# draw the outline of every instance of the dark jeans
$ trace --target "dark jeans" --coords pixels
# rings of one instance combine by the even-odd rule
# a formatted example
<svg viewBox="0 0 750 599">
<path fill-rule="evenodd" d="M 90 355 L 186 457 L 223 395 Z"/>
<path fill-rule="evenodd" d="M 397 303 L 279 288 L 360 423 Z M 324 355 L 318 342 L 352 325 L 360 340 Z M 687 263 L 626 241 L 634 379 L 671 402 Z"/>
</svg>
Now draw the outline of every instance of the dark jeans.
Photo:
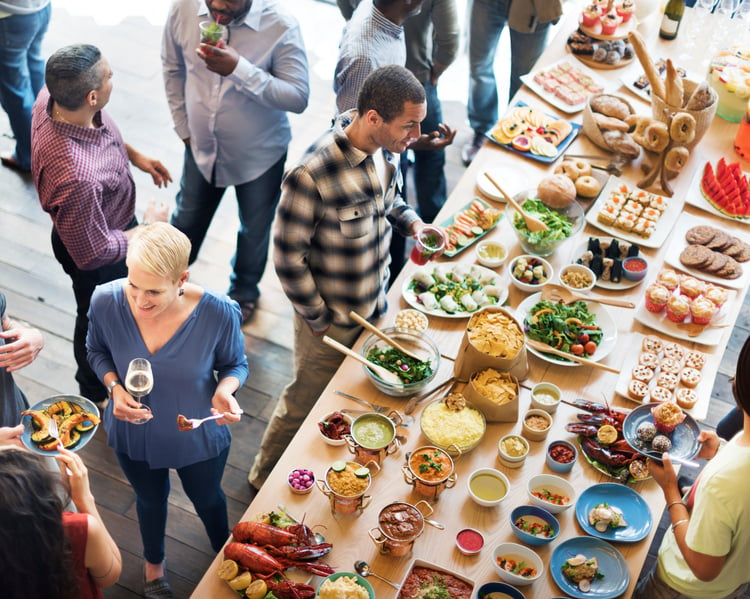
<svg viewBox="0 0 750 599">
<path fill-rule="evenodd" d="M 240 225 L 237 235 L 236 251 L 232 261 L 233 268 L 228 295 L 239 302 L 255 300 L 259 297 L 258 284 L 265 270 L 269 247 L 271 226 L 280 196 L 280 189 L 286 154 L 280 160 L 255 180 L 234 186 L 237 197 Z M 183 171 L 179 191 L 176 198 L 176 208 L 171 217 L 171 224 L 187 235 L 192 244 L 190 263 L 195 261 L 212 219 L 227 188 L 216 186 L 205 179 L 197 167 L 190 148 L 185 147 Z"/>
<path fill-rule="evenodd" d="M 717 425 L 716 430 L 717 434 L 722 438 L 728 441 L 743 429 L 744 419 L 744 412 L 735 406 L 721 419 Z"/>
<path fill-rule="evenodd" d="M 71 279 L 77 308 L 73 341 L 74 352 L 77 368 L 75 378 L 78 383 L 81 395 L 95 402 L 100 402 L 107 398 L 106 388 L 88 363 L 86 345 L 86 339 L 88 328 L 88 312 L 92 295 L 97 285 L 127 276 L 127 268 L 124 260 L 117 263 L 90 270 L 81 270 L 76 265 L 53 226 L 51 237 L 53 252 L 56 258 Z M 131 227 L 137 224 L 134 218 Z"/>
<path fill-rule="evenodd" d="M 165 535 L 170 487 L 169 468 L 151 469 L 146 462 L 131 460 L 125 453 L 116 452 L 117 458 L 124 473 L 136 493 L 136 506 L 145 559 L 151 564 L 160 564 L 165 560 Z M 230 447 L 214 458 L 176 469 L 184 490 L 191 501 L 206 530 L 214 552 L 218 552 L 229 536 L 226 496 L 221 488 L 221 482 Z"/>
</svg>

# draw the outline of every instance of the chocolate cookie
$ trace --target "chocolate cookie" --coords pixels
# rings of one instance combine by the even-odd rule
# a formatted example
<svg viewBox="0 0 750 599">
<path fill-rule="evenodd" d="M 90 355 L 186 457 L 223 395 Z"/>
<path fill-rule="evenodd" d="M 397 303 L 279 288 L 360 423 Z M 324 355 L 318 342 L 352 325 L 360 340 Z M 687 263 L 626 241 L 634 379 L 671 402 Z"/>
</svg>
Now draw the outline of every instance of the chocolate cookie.
<svg viewBox="0 0 750 599">
<path fill-rule="evenodd" d="M 704 245 L 711 241 L 717 231 L 715 228 L 704 225 L 694 226 L 686 232 L 685 239 L 690 244 Z"/>
<path fill-rule="evenodd" d="M 694 244 L 690 244 L 680 253 L 680 262 L 687 267 L 696 268 L 701 268 L 705 265 L 711 262 L 714 252 L 702 245 Z"/>
</svg>

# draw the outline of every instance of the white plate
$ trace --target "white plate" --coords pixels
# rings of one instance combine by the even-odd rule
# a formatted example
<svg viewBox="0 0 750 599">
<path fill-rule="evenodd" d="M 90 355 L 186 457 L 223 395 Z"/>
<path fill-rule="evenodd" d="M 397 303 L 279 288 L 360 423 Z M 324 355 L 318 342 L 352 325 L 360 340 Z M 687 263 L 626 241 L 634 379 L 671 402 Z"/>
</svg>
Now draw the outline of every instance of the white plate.
<svg viewBox="0 0 750 599">
<path fill-rule="evenodd" d="M 714 346 L 720 344 L 725 328 L 707 327 L 695 337 L 688 336 L 688 330 L 680 327 L 666 317 L 666 310 L 656 313 L 648 311 L 645 306 L 645 290 L 634 312 L 634 319 L 643 324 L 663 334 L 679 339 L 709 346 Z M 722 325 L 724 316 L 728 313 L 728 306 L 735 300 L 736 292 L 728 289 L 727 300 L 713 318 L 711 322 Z M 648 283 L 655 281 L 658 275 L 658 271 Z M 692 322 L 689 315 L 685 323 Z M 706 279 L 697 276 L 695 278 Z"/>
<path fill-rule="evenodd" d="M 600 303 L 586 301 L 587 307 L 590 312 L 596 315 L 596 322 L 603 332 L 602 340 L 593 356 L 587 359 L 597 362 L 601 360 L 611 353 L 617 344 L 617 324 L 606 308 Z M 523 300 L 516 309 L 517 318 L 523 323 L 531 308 L 542 299 L 540 291 Z M 573 367 L 582 365 L 576 362 L 569 361 L 550 355 L 546 355 L 531 347 L 527 346 L 528 351 L 545 361 L 554 364 Z"/>
<path fill-rule="evenodd" d="M 491 167 L 481 171 L 477 177 L 476 182 L 477 189 L 488 199 L 497 202 L 506 203 L 505 199 L 487 177 L 487 172 L 501 185 L 506 192 L 512 195 L 528 187 L 528 180 L 524 180 L 523 175 L 516 169 L 502 167 Z"/>
<path fill-rule="evenodd" d="M 493 270 L 476 264 L 456 263 L 452 264 L 444 262 L 429 262 L 424 267 L 439 267 L 444 268 L 447 272 L 454 273 L 458 269 L 475 269 L 484 276 L 493 276 L 493 282 L 487 284 L 497 285 L 501 290 L 500 296 L 497 301 L 490 305 L 502 305 L 508 297 L 508 282 L 501 277 L 498 273 Z M 452 313 L 447 312 L 440 308 L 432 310 L 427 310 L 417 297 L 413 290 L 409 288 L 413 278 L 409 278 L 404 281 L 402 289 L 402 295 L 406 302 L 412 307 L 428 315 L 449 318 L 467 318 L 477 311 L 469 311 L 463 310 Z"/>
<path fill-rule="evenodd" d="M 615 388 L 617 394 L 634 403 L 649 403 L 648 396 L 642 401 L 630 397 L 628 393 L 628 387 L 632 378 L 632 370 L 638 363 L 639 356 L 642 352 L 640 348 L 642 340 L 641 338 L 637 346 L 637 350 L 625 352 L 625 359 L 617 382 Z M 691 414 L 695 419 L 700 420 L 704 419 L 706 410 L 708 405 L 713 383 L 705 374 L 706 366 L 700 371 L 703 375 L 700 382 L 694 389 L 699 399 L 693 407 L 685 411 Z M 660 371 L 657 367 L 654 378 L 648 383 L 649 390 L 655 386 Z M 687 345 L 681 345 L 686 353 L 694 350 Z M 684 387 L 683 383 L 678 383 L 676 390 Z M 664 358 L 663 353 L 659 353 L 659 359 Z M 705 397 L 705 402 L 701 399 Z"/>
<path fill-rule="evenodd" d="M 572 67 L 591 77 L 594 82 L 603 88 L 605 92 L 609 86 L 608 82 L 593 71 L 578 61 L 572 61 L 566 57 L 559 60 L 552 64 L 521 76 L 521 81 L 535 93 L 554 107 L 563 112 L 571 114 L 581 111 L 585 107 L 588 96 L 594 92 L 589 92 L 588 95 L 584 94 L 584 100 L 579 103 L 571 105 L 562 100 L 553 93 L 546 90 L 534 80 L 534 76 L 539 73 L 549 70 L 564 63 L 568 64 Z"/>
<path fill-rule="evenodd" d="M 651 102 L 650 89 L 650 84 L 643 89 L 638 88 L 635 84 L 640 76 L 645 74 L 640 64 L 641 63 L 636 63 L 637 65 L 623 73 L 619 80 L 622 85 L 629 91 L 640 98 L 649 103 Z M 703 77 L 697 77 L 697 78 L 688 71 L 684 78 L 692 80 L 699 80 Z M 666 65 L 665 70 L 661 73 L 663 81 L 666 73 Z"/>
<path fill-rule="evenodd" d="M 665 263 L 706 281 L 725 287 L 735 289 L 744 289 L 750 278 L 750 262 L 742 263 L 743 274 L 735 279 L 727 279 L 693 268 L 683 265 L 680 261 L 680 254 L 688 244 L 685 238 L 685 234 L 692 226 L 705 225 L 706 221 L 701 217 L 685 213 L 678 220 L 671 240 L 664 258 Z M 748 237 L 733 231 L 730 233 L 748 244 Z"/>
<path fill-rule="evenodd" d="M 597 220 L 597 214 L 604 205 L 609 197 L 611 192 L 615 190 L 621 185 L 625 185 L 632 191 L 640 189 L 617 177 L 611 176 L 602 190 L 597 200 L 587 213 L 586 219 L 589 224 L 611 235 L 638 245 L 642 247 L 661 248 L 681 212 L 684 203 L 683 199 L 676 196 L 671 198 L 664 198 L 669 201 L 667 208 L 656 223 L 654 233 L 647 239 L 634 233 L 622 230 L 613 226 L 605 225 Z"/>
<path fill-rule="evenodd" d="M 696 168 L 693 178 L 685 195 L 685 202 L 702 210 L 719 217 L 733 222 L 742 224 L 746 226 L 750 226 L 750 218 L 746 217 L 742 218 L 738 217 L 734 217 L 724 213 L 715 208 L 703 195 L 701 188 L 701 182 L 705 165 L 705 161 L 697 163 L 704 165 L 700 168 Z M 745 175 L 750 179 L 750 173 L 744 172 Z M 711 164 L 715 169 L 715 164 Z"/>
<path fill-rule="evenodd" d="M 616 283 L 610 281 L 606 281 L 596 278 L 595 286 L 600 288 L 612 290 L 622 290 L 631 288 L 641 284 L 643 280 L 635 281 L 627 279 L 622 275 L 620 282 Z M 572 254 L 570 259 L 571 263 L 575 263 L 588 249 L 588 243 L 589 237 L 596 237 L 590 234 L 581 244 L 576 247 Z M 613 237 L 607 237 L 597 236 L 600 242 L 604 242 L 611 243 Z M 648 259 L 643 254 L 639 252 L 638 256 L 648 263 Z M 622 241 L 620 238 L 618 241 Z"/>
</svg>

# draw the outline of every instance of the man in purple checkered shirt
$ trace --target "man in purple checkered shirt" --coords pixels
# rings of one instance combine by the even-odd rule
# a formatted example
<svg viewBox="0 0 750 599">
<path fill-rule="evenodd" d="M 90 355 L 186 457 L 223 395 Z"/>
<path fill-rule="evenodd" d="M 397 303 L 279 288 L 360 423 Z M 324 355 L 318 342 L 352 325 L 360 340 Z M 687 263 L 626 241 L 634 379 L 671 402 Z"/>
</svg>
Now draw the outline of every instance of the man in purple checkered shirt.
<svg viewBox="0 0 750 599">
<path fill-rule="evenodd" d="M 74 352 L 77 365 L 76 379 L 82 395 L 96 402 L 104 402 L 108 393 L 88 363 L 85 344 L 88 327 L 88 312 L 91 295 L 96 285 L 126 276 L 125 258 L 128 241 L 137 226 L 135 215 L 135 185 L 130 171 L 129 162 L 151 175 L 155 184 L 160 187 L 171 181 L 170 173 L 159 161 L 145 156 L 125 143 L 114 121 L 103 111 L 112 91 L 112 72 L 108 62 L 94 45 L 77 44 L 61 48 L 49 58 L 46 68 L 46 86 L 39 94 L 32 110 L 32 172 L 42 207 L 53 218 L 52 245 L 55 256 L 72 280 L 77 309 L 74 336 Z M 152 201 L 145 212 L 144 222 L 167 221 L 167 208 Z"/>
</svg>

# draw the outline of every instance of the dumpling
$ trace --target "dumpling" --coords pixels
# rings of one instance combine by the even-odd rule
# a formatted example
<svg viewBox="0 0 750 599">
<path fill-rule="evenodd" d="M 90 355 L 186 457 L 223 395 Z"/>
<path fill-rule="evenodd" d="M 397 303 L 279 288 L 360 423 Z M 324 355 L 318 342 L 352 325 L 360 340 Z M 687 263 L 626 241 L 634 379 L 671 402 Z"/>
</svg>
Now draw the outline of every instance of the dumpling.
<svg viewBox="0 0 750 599">
<path fill-rule="evenodd" d="M 477 290 L 472 293 L 471 297 L 476 303 L 480 307 L 490 303 L 488 296 L 481 290 Z"/>
<path fill-rule="evenodd" d="M 446 295 L 441 298 L 439 302 L 441 308 L 445 311 L 449 313 L 454 313 L 460 309 L 458 305 L 452 296 Z"/>
<path fill-rule="evenodd" d="M 419 300 L 422 304 L 427 310 L 435 310 L 438 306 L 438 301 L 434 293 L 430 292 L 423 292 L 417 296 Z"/>
<path fill-rule="evenodd" d="M 465 293 L 460 299 L 462 306 L 468 311 L 475 311 L 478 309 L 478 305 L 476 301 L 472 297 L 469 293 Z"/>
</svg>

